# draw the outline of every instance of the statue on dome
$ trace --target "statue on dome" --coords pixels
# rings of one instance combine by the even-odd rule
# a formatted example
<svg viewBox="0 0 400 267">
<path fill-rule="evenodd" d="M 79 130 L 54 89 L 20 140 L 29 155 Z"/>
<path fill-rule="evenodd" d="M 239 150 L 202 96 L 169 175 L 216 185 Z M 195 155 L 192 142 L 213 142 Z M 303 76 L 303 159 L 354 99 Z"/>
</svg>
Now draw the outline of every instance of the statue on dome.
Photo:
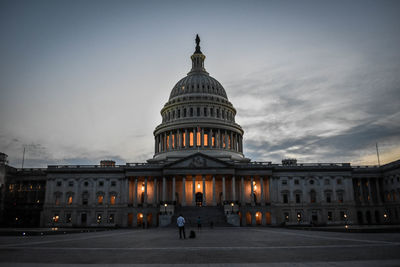
<svg viewBox="0 0 400 267">
<path fill-rule="evenodd" d="M 196 34 L 196 40 L 195 38 L 196 44 L 196 48 L 195 53 L 200 53 L 200 54 L 202 53 L 200 49 L 200 44 L 199 46 L 200 42 L 200 36 L 199 38 L 198 34 Z"/>
</svg>

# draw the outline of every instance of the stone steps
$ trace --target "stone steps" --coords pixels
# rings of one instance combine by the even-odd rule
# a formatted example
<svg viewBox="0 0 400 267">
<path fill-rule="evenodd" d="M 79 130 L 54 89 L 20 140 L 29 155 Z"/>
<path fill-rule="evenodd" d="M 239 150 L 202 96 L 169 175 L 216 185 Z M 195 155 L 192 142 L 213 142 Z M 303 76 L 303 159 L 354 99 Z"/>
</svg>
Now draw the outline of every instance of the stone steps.
<svg viewBox="0 0 400 267">
<path fill-rule="evenodd" d="M 186 225 L 191 226 L 197 226 L 197 219 L 200 215 L 202 226 L 208 227 L 211 223 L 215 226 L 230 226 L 226 221 L 226 217 L 224 213 L 223 207 L 207 206 L 199 207 L 187 206 L 185 207 L 176 207 L 174 216 L 172 218 L 172 225 L 175 226 L 177 217 L 182 214 L 186 221 Z"/>
</svg>

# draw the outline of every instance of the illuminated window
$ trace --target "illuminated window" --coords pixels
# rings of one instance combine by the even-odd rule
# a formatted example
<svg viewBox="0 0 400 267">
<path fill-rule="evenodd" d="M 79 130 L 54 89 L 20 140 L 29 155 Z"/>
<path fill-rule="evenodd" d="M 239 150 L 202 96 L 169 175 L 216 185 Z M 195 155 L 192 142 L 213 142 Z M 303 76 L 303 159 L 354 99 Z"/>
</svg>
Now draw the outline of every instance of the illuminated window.
<svg viewBox="0 0 400 267">
<path fill-rule="evenodd" d="M 98 198 L 98 204 L 101 205 L 103 204 L 103 195 L 99 195 Z"/>
<path fill-rule="evenodd" d="M 204 146 L 208 146 L 208 134 L 204 134 Z"/>
<path fill-rule="evenodd" d="M 168 150 L 169 148 L 169 134 L 167 137 L 167 141 L 166 144 Z"/>
<path fill-rule="evenodd" d="M 69 196 L 68 199 L 67 203 L 69 204 L 67 205 L 71 205 L 73 200 L 72 196 Z"/>
<path fill-rule="evenodd" d="M 194 140 L 193 136 L 193 132 L 190 132 L 189 137 L 190 138 L 189 142 L 189 146 L 192 147 L 194 146 L 194 142 L 193 138 Z"/>
<path fill-rule="evenodd" d="M 110 203 L 111 205 L 115 205 L 116 200 L 116 196 L 114 195 L 113 194 L 110 198 Z"/>
<path fill-rule="evenodd" d="M 186 135 L 187 134 L 183 133 L 183 146 L 186 147 Z"/>
<path fill-rule="evenodd" d="M 59 222 L 59 215 L 58 214 L 54 214 L 53 218 L 52 218 L 54 223 L 55 223 Z"/>
<path fill-rule="evenodd" d="M 212 140 L 212 147 L 215 147 L 215 137 L 213 135 Z"/>
<path fill-rule="evenodd" d="M 196 137 L 197 141 L 196 139 L 197 146 L 201 146 L 201 134 L 198 130 L 197 135 L 197 139 Z"/>
<path fill-rule="evenodd" d="M 175 148 L 175 134 L 172 134 L 172 148 Z"/>
</svg>

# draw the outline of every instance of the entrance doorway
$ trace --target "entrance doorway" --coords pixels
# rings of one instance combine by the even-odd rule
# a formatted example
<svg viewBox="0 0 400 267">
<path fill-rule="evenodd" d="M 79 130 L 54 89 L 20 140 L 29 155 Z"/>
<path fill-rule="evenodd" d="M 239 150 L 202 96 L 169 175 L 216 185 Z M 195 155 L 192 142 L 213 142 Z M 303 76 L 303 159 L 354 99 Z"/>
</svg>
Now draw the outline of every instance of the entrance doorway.
<svg viewBox="0 0 400 267">
<path fill-rule="evenodd" d="M 201 192 L 197 192 L 195 196 L 196 196 L 196 206 L 197 206 L 201 207 L 202 205 L 203 198 L 203 194 Z"/>
</svg>

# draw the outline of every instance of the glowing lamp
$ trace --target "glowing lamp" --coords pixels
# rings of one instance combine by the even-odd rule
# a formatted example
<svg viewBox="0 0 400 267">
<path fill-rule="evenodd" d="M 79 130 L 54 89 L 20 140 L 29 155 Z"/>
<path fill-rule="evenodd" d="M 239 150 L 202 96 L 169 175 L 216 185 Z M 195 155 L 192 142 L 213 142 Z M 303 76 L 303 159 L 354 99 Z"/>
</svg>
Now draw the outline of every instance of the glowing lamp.
<svg viewBox="0 0 400 267">
<path fill-rule="evenodd" d="M 200 183 L 199 182 L 197 186 L 198 188 L 199 190 L 201 186 L 200 187 Z"/>
</svg>

